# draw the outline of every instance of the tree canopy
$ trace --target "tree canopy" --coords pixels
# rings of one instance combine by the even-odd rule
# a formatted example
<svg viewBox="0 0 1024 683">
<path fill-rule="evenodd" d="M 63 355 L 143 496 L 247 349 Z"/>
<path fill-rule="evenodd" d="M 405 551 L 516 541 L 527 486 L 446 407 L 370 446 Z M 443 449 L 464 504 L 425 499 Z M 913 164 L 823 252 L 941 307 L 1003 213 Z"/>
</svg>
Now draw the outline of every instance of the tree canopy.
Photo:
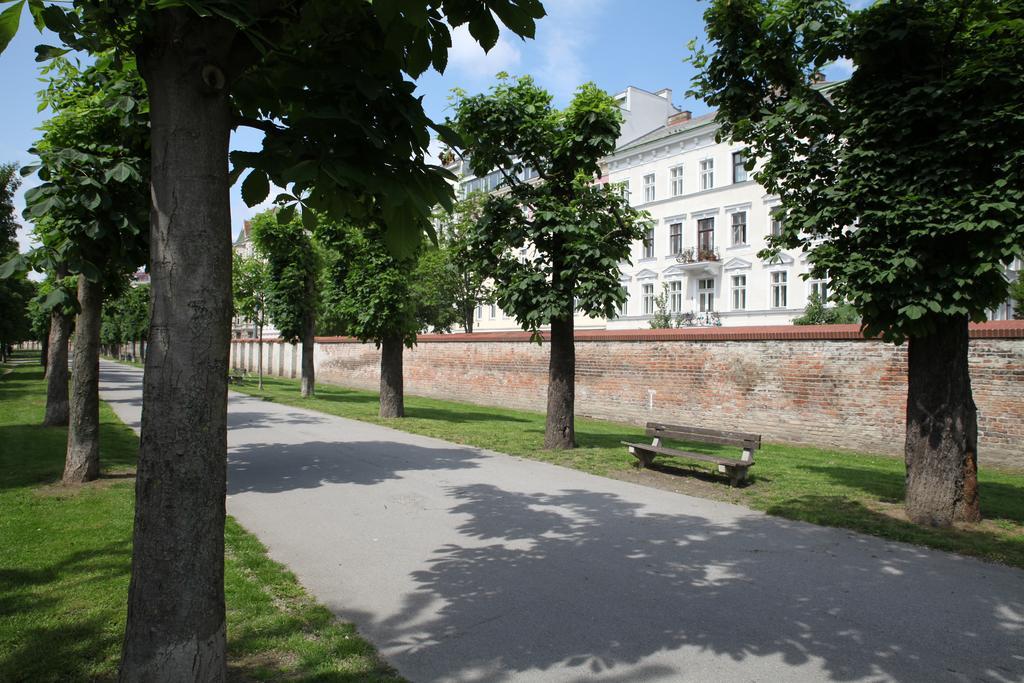
<svg viewBox="0 0 1024 683">
<path fill-rule="evenodd" d="M 754 179 L 780 198 L 784 229 L 771 246 L 807 250 L 813 278 L 831 278 L 833 300 L 851 302 L 863 316 L 865 331 L 898 342 L 909 336 L 930 334 L 955 316 L 984 320 L 987 310 L 1007 299 L 1007 282 L 1002 268 L 1024 252 L 1024 150 L 1019 143 L 1024 132 L 1024 25 L 1020 20 L 1024 7 L 1020 0 L 875 4 L 862 11 L 850 11 L 842 0 L 790 3 L 773 0 L 714 1 L 705 14 L 712 51 L 697 50 L 695 93 L 719 109 L 720 137 L 748 145 Z M 848 81 L 824 85 L 818 82 L 821 68 L 842 57 L 856 65 Z"/>
<path fill-rule="evenodd" d="M 275 211 L 268 211 L 254 217 L 251 226 L 251 234 L 257 255 L 266 261 L 268 279 L 267 314 L 282 338 L 289 343 L 295 343 L 303 337 L 305 316 L 313 314 L 318 306 L 319 254 L 313 246 L 311 236 L 304 227 L 301 218 L 292 213 L 288 221 L 281 220 Z"/>
</svg>

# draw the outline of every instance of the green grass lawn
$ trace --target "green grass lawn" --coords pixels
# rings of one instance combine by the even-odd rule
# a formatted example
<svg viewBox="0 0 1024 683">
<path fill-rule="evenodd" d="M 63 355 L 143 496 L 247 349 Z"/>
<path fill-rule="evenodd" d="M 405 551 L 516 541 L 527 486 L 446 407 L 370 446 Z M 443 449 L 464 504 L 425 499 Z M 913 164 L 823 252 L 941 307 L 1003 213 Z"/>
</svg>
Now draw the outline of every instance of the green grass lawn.
<svg viewBox="0 0 1024 683">
<path fill-rule="evenodd" d="M 977 526 L 943 530 L 922 527 L 908 522 L 901 512 L 905 470 L 902 460 L 890 457 L 768 443 L 757 453 L 749 487 L 731 489 L 724 477 L 710 475 L 706 466 L 692 468 L 673 458 L 660 458 L 652 469 L 637 471 L 621 440 L 645 440 L 642 427 L 582 418 L 575 420 L 579 448 L 569 452 L 543 450 L 544 414 L 406 396 L 406 417 L 395 421 L 378 418 L 377 394 L 319 383 L 315 399 L 301 399 L 297 381 L 273 377 L 264 378 L 265 389 L 260 393 L 252 376 L 245 385 L 231 388 L 279 402 L 532 459 L 540 460 L 597 474 L 745 505 L 778 516 L 848 529 L 973 556 L 1024 568 L 1024 474 L 984 469 L 979 473 L 984 521 Z M 688 449 L 738 456 L 738 450 L 688 444 Z"/>
<path fill-rule="evenodd" d="M 138 442 L 134 433 L 119 421 L 106 404 L 101 405 L 101 455 L 104 474 L 99 481 L 71 489 L 59 485 L 66 444 L 66 429 L 40 427 L 45 403 L 45 388 L 41 367 L 35 364 L 0 368 L 0 525 L 0 681 L 114 680 L 123 633 L 129 579 L 134 488 L 133 471 Z M 268 558 L 261 543 L 229 517 L 226 532 L 226 587 L 230 676 L 231 680 L 401 681 L 349 624 L 340 623 L 305 593 L 292 574 Z"/>
</svg>

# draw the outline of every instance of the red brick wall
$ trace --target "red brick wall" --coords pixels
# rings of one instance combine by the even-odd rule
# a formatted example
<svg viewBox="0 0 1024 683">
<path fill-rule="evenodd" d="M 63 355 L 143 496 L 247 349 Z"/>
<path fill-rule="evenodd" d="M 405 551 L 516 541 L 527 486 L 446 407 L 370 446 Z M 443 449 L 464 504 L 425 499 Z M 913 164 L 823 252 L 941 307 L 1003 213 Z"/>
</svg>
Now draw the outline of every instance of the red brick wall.
<svg viewBox="0 0 1024 683">
<path fill-rule="evenodd" d="M 820 326 L 628 331 L 590 331 L 577 333 L 577 414 L 637 423 L 655 420 L 758 432 L 767 440 L 895 454 L 902 452 L 906 385 L 906 348 L 863 338 L 854 326 Z M 405 356 L 405 387 L 409 394 L 544 411 L 548 350 L 519 332 L 467 335 L 426 335 Z M 971 360 L 972 382 L 979 415 L 981 462 L 1024 468 L 1024 323 L 988 323 L 972 329 Z M 323 339 L 316 350 L 319 379 L 359 388 L 377 390 L 379 353 L 375 346 L 346 339 Z"/>
</svg>

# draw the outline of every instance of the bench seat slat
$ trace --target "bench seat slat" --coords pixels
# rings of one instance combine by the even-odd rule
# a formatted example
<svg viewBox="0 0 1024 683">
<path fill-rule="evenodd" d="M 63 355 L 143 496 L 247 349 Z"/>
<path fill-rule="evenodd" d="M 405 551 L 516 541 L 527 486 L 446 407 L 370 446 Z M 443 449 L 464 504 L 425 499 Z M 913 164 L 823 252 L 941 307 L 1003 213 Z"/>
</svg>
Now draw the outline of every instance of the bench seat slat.
<svg viewBox="0 0 1024 683">
<path fill-rule="evenodd" d="M 744 447 L 749 446 L 754 449 L 759 448 L 759 441 L 756 439 L 738 439 L 730 437 L 723 437 L 715 435 L 709 435 L 691 431 L 677 430 L 657 430 L 651 429 L 647 431 L 647 435 L 653 437 L 658 437 L 676 440 L 720 445 Z"/>
<path fill-rule="evenodd" d="M 636 449 L 657 454 L 675 456 L 715 463 L 717 464 L 741 468 L 747 468 L 753 465 L 754 461 L 745 461 L 706 454 L 689 452 L 670 448 L 653 446 L 650 444 L 644 444 L 625 442 L 620 442 L 625 445 Z"/>
</svg>

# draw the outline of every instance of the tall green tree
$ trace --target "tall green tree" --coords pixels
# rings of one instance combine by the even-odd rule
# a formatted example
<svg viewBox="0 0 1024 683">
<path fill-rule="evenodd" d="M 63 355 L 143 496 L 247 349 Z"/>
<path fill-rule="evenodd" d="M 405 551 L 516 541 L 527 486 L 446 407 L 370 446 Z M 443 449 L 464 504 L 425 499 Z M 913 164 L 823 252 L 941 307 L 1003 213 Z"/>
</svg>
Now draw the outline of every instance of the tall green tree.
<svg viewBox="0 0 1024 683">
<path fill-rule="evenodd" d="M 545 448 L 574 448 L 574 380 L 575 372 L 574 317 L 576 309 L 591 317 L 612 317 L 626 295 L 619 281 L 619 261 L 628 260 L 633 242 L 643 237 L 643 215 L 631 208 L 619 189 L 596 183 L 599 159 L 613 151 L 623 118 L 613 98 L 592 84 L 581 85 L 569 106 L 561 112 L 551 106 L 551 96 L 527 77 L 512 80 L 506 77 L 487 94 L 472 96 L 456 93 L 456 128 L 463 140 L 472 169 L 479 177 L 501 168 L 507 191 L 489 196 L 473 239 L 479 271 L 493 279 L 497 300 L 503 309 L 514 314 L 521 327 L 538 335 L 541 326 L 550 325 L 550 353 Z M 540 181 L 525 179 L 524 168 L 534 169 Z"/>
<path fill-rule="evenodd" d="M 771 246 L 806 250 L 814 277 L 831 277 L 834 300 L 851 302 L 861 314 L 865 333 L 896 343 L 908 342 L 908 380 L 906 444 L 906 510 L 915 522 L 942 526 L 980 519 L 977 479 L 977 418 L 968 369 L 968 322 L 985 320 L 987 310 L 1007 299 L 1004 266 L 1024 251 L 1024 24 L 1024 2 L 984 0 L 876 3 L 860 11 L 850 11 L 841 0 L 792 3 L 775 0 L 714 0 L 705 13 L 710 49 L 696 51 L 696 92 L 719 110 L 720 138 L 748 144 L 756 180 L 781 198 L 785 228 Z M 821 68 L 843 57 L 856 67 L 849 80 L 823 88 L 817 81 Z"/>
<path fill-rule="evenodd" d="M 453 292 L 460 323 L 466 333 L 473 333 L 476 307 L 492 302 L 493 296 L 491 282 L 479 271 L 473 250 L 473 238 L 488 197 L 484 192 L 475 192 L 455 203 L 450 211 L 439 210 L 436 216 L 439 247 L 446 256 L 448 267 L 452 270 L 451 289 L 446 291 Z"/>
<path fill-rule="evenodd" d="M 136 357 L 139 353 L 139 347 L 145 343 L 149 333 L 149 284 L 134 284 L 130 278 L 126 278 L 122 285 L 116 289 L 107 287 L 108 296 L 104 303 L 101 327 L 101 344 L 109 348 L 114 355 L 119 355 L 122 345 L 131 344 L 131 354 Z"/>
<path fill-rule="evenodd" d="M 109 52 L 97 55 L 92 65 L 81 69 L 62 57 L 47 66 L 48 81 L 39 103 L 54 113 L 42 126 L 43 136 L 32 151 L 39 155 L 39 164 L 26 170 L 38 170 L 41 184 L 26 192 L 26 218 L 37 219 L 36 235 L 41 243 L 27 258 L 36 268 L 49 273 L 64 269 L 77 276 L 77 316 L 69 410 L 68 448 L 63 481 L 70 484 L 93 480 L 99 477 L 99 363 L 101 319 L 105 285 L 116 286 L 145 262 L 148 246 L 149 196 L 148 188 L 149 122 L 145 89 L 132 60 L 124 60 Z"/>
<path fill-rule="evenodd" d="M 27 281 L 24 273 L 20 273 L 16 276 L 0 279 L 0 360 L 6 360 L 10 345 L 27 338 L 30 332 L 29 304 L 35 293 L 33 285 Z M 16 163 L 2 163 L 0 167 L 0 263 L 9 259 L 18 253 L 18 243 L 16 237 L 18 225 L 13 199 L 20 184 Z"/>
<path fill-rule="evenodd" d="M 232 271 L 232 285 L 234 308 L 235 313 L 243 317 L 253 325 L 258 347 L 258 389 L 263 390 L 263 331 L 269 319 L 270 303 L 272 295 L 272 271 L 266 260 L 256 256 L 243 256 L 235 253 Z"/>
<path fill-rule="evenodd" d="M 416 262 L 414 255 L 396 256 L 385 246 L 378 227 L 361 228 L 339 223 L 325 223 L 318 226 L 317 236 L 337 254 L 328 260 L 332 270 L 327 295 L 332 309 L 331 316 L 345 333 L 366 342 L 374 342 L 381 351 L 379 413 L 384 418 L 404 417 L 403 350 L 406 346 L 411 348 L 422 325 L 417 317 L 416 304 L 411 294 L 410 277 Z"/>
<path fill-rule="evenodd" d="M 293 214 L 287 222 L 279 211 L 268 211 L 255 217 L 252 222 L 252 237 L 257 254 L 267 261 L 269 276 L 268 314 L 283 340 L 289 343 L 301 342 L 301 396 L 306 397 L 314 396 L 315 390 L 314 345 L 319 294 L 318 289 L 321 264 L 318 250 L 313 246 L 311 234 L 306 230 L 301 219 Z"/>
<path fill-rule="evenodd" d="M 57 33 L 64 46 L 97 53 L 113 45 L 123 57 L 137 56 L 150 95 L 153 205 L 151 226 L 152 330 L 144 386 L 132 576 L 121 677 L 131 680 L 222 679 L 225 675 L 225 615 L 223 601 L 223 539 L 226 444 L 227 369 L 231 318 L 229 186 L 239 173 L 252 168 L 241 188 L 250 206 L 268 195 L 270 182 L 288 190 L 286 201 L 340 219 L 371 217 L 388 227 L 392 245 L 415 244 L 435 204 L 450 205 L 452 192 L 444 170 L 424 164 L 431 126 L 411 81 L 430 67 L 443 71 L 452 42 L 450 28 L 464 25 L 485 50 L 497 44 L 500 22 L 518 35 L 531 36 L 543 10 L 539 0 L 430 0 L 266 2 L 251 0 L 85 0 L 71 4 L 24 0 L 39 25 Z M 228 175 L 230 129 L 237 126 L 255 127 L 266 135 L 260 152 L 233 154 L 235 169 Z M 18 11 L 0 21 L 0 50 L 18 27 Z M 43 58 L 59 50 L 40 46 Z"/>
</svg>

